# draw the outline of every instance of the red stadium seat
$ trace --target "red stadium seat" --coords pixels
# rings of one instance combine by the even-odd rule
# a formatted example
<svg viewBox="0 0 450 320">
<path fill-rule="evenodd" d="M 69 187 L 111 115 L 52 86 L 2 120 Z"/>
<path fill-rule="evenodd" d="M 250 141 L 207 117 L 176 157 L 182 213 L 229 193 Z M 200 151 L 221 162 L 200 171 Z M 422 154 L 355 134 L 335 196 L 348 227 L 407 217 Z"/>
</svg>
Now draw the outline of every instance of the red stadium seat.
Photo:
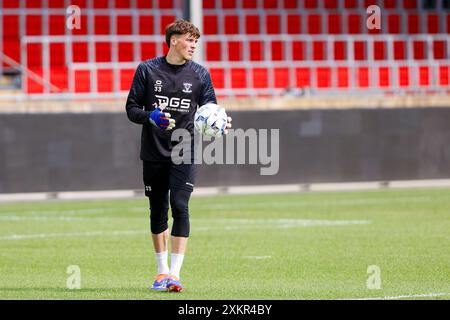
<svg viewBox="0 0 450 320">
<path fill-rule="evenodd" d="M 88 62 L 88 43 L 86 42 L 74 42 L 72 45 L 72 56 L 73 62 Z"/>
<path fill-rule="evenodd" d="M 440 66 L 439 69 L 439 84 L 442 86 L 449 86 L 450 84 L 449 70 L 449 66 Z"/>
<path fill-rule="evenodd" d="M 54 67 L 50 69 L 50 79 L 49 79 L 52 85 L 53 85 L 62 91 L 67 91 L 68 87 L 68 71 L 66 67 Z"/>
<path fill-rule="evenodd" d="M 321 22 L 321 15 L 317 14 L 309 14 L 307 18 L 308 29 L 307 29 L 309 34 L 318 34 L 322 33 Z"/>
<path fill-rule="evenodd" d="M 326 60 L 326 42 L 324 41 L 313 41 L 313 60 Z"/>
<path fill-rule="evenodd" d="M 413 13 L 415 14 L 408 14 L 407 18 L 408 32 L 410 34 L 416 34 L 420 33 L 421 22 L 420 21 L 420 16 L 421 15 Z"/>
<path fill-rule="evenodd" d="M 25 1 L 26 8 L 31 8 L 29 9 L 36 8 L 41 8 L 43 4 L 42 4 L 41 0 L 29 0 Z"/>
<path fill-rule="evenodd" d="M 324 4 L 323 4 L 326 9 L 337 9 L 338 5 L 338 0 L 324 0 Z"/>
<path fill-rule="evenodd" d="M 316 84 L 317 88 L 327 88 L 331 87 L 331 77 L 332 75 L 331 68 L 327 67 L 320 67 L 316 68 Z"/>
<path fill-rule="evenodd" d="M 245 18 L 245 26 L 246 34 L 258 34 L 261 32 L 260 27 L 260 16 L 256 15 L 246 15 Z"/>
<path fill-rule="evenodd" d="M 380 2 L 382 3 L 384 8 L 387 9 L 393 9 L 397 8 L 397 4 L 398 0 L 385 0 Z"/>
<path fill-rule="evenodd" d="M 434 41 L 433 42 L 433 58 L 436 59 L 447 59 L 447 53 L 448 55 L 446 48 L 447 48 L 447 44 L 446 41 L 436 40 Z"/>
<path fill-rule="evenodd" d="M 280 61 L 285 59 L 284 54 L 284 42 L 280 41 L 272 41 L 271 44 L 271 60 L 274 61 Z"/>
<path fill-rule="evenodd" d="M 417 0 L 403 0 L 403 8 L 408 9 L 417 9 Z"/>
<path fill-rule="evenodd" d="M 426 59 L 426 42 L 422 41 L 413 41 L 413 58 L 416 60 L 421 60 Z"/>
<path fill-rule="evenodd" d="M 11 58 L 17 62 L 20 62 L 21 60 L 20 42 L 17 40 L 4 40 L 3 45 L 3 50 L 4 54 Z"/>
<path fill-rule="evenodd" d="M 97 92 L 113 92 L 113 70 L 107 69 L 99 69 L 101 70 L 97 70 Z"/>
<path fill-rule="evenodd" d="M 307 9 L 313 9 L 317 8 L 318 2 L 317 0 L 304 0 L 304 7 Z"/>
<path fill-rule="evenodd" d="M 53 8 L 58 9 L 65 8 L 65 0 L 48 0 L 48 6 L 49 8 Z"/>
<path fill-rule="evenodd" d="M 366 58 L 366 43 L 363 41 L 355 41 L 354 44 L 354 59 L 357 60 L 365 60 Z"/>
<path fill-rule="evenodd" d="M 63 15 L 50 15 L 49 18 L 49 35 L 63 35 L 65 34 L 66 26 L 66 17 Z"/>
<path fill-rule="evenodd" d="M 217 15 L 205 15 L 203 19 L 203 24 L 204 28 L 203 28 L 205 36 L 206 35 L 213 34 L 218 34 L 218 19 Z"/>
<path fill-rule="evenodd" d="M 221 47 L 222 43 L 220 41 L 216 41 L 212 42 L 212 41 L 206 43 L 206 60 L 211 61 L 218 61 L 222 60 L 221 53 Z"/>
<path fill-rule="evenodd" d="M 90 71 L 88 70 L 76 70 L 74 73 L 74 87 L 75 85 L 74 91 L 78 93 L 85 93 L 90 92 Z"/>
<path fill-rule="evenodd" d="M 158 0 L 158 8 L 163 9 L 170 9 L 174 8 L 174 5 L 173 0 Z"/>
<path fill-rule="evenodd" d="M 403 41 L 395 41 L 393 42 L 394 56 L 394 60 L 405 60 L 406 58 L 406 43 Z"/>
<path fill-rule="evenodd" d="M 245 9 L 253 9 L 257 8 L 257 0 L 243 0 L 242 3 L 242 7 Z"/>
<path fill-rule="evenodd" d="M 132 1 L 130 0 L 116 0 L 115 3 L 115 8 L 121 9 L 125 9 L 132 8 Z"/>
<path fill-rule="evenodd" d="M 347 58 L 346 48 L 347 42 L 343 41 L 334 41 L 333 45 L 334 59 L 335 60 L 346 60 Z"/>
<path fill-rule="evenodd" d="M 290 14 L 288 15 L 287 16 L 287 27 L 286 29 L 288 34 L 299 34 L 302 32 L 301 25 L 301 16 L 299 15 L 294 15 Z"/>
<path fill-rule="evenodd" d="M 227 34 L 238 34 L 240 33 L 239 28 L 239 17 L 236 15 L 225 15 L 224 18 L 224 33 Z"/>
<path fill-rule="evenodd" d="M 348 67 L 339 67 L 336 69 L 337 77 L 337 86 L 340 88 L 348 88 L 349 86 L 349 72 Z"/>
<path fill-rule="evenodd" d="M 358 1 L 360 0 L 345 0 L 344 3 L 344 7 L 348 9 L 358 8 Z"/>
<path fill-rule="evenodd" d="M 118 45 L 118 56 L 119 62 L 129 62 L 134 61 L 134 47 L 132 42 L 119 42 Z"/>
<path fill-rule="evenodd" d="M 379 67 L 378 70 L 378 86 L 382 88 L 387 88 L 391 86 L 390 72 L 390 68 L 388 67 Z"/>
<path fill-rule="evenodd" d="M 231 41 L 229 42 L 228 43 L 228 60 L 233 61 L 241 61 L 242 59 L 242 52 L 243 48 L 242 47 L 242 43 L 238 41 Z"/>
<path fill-rule="evenodd" d="M 429 67 L 427 66 L 422 66 L 420 67 L 419 68 L 419 85 L 422 86 L 429 86 L 430 84 L 430 76 Z"/>
<path fill-rule="evenodd" d="M 263 88 L 267 88 L 269 87 L 268 78 L 268 72 L 267 68 L 253 68 L 252 71 L 252 75 L 253 87 L 258 89 Z"/>
<path fill-rule="evenodd" d="M 152 42 L 142 42 L 141 45 L 141 56 L 139 60 L 145 60 L 150 59 L 156 56 L 157 55 L 156 50 L 156 44 Z"/>
<path fill-rule="evenodd" d="M 273 83 L 275 88 L 289 88 L 290 86 L 290 73 L 288 68 L 274 68 L 273 71 L 273 77 L 274 75 Z"/>
<path fill-rule="evenodd" d="M 49 47 L 50 59 L 50 69 L 57 67 L 65 66 L 66 64 L 65 58 L 66 56 L 65 51 L 65 47 L 64 43 L 50 43 Z"/>
<path fill-rule="evenodd" d="M 231 88 L 236 89 L 241 88 L 245 88 L 247 87 L 246 70 L 245 68 L 232 68 L 230 69 L 231 77 Z"/>
<path fill-rule="evenodd" d="M 203 0 L 202 3 L 202 8 L 205 9 L 214 9 L 216 6 L 216 1 L 214 0 Z"/>
<path fill-rule="evenodd" d="M 99 42 L 95 43 L 95 53 L 96 59 L 95 57 L 95 62 L 110 62 L 111 60 L 111 43 L 109 42 Z"/>
<path fill-rule="evenodd" d="M 295 69 L 296 81 L 296 87 L 300 88 L 304 88 L 312 86 L 311 85 L 311 69 L 308 67 L 301 67 Z"/>
<path fill-rule="evenodd" d="M 435 34 L 440 33 L 440 22 L 439 15 L 437 14 L 428 14 L 427 17 L 427 32 L 430 34 Z"/>
<path fill-rule="evenodd" d="M 210 71 L 211 78 L 215 88 L 220 89 L 226 88 L 225 87 L 225 73 L 224 69 L 218 68 L 210 68 L 209 73 Z"/>
<path fill-rule="evenodd" d="M 44 88 L 41 82 L 39 82 L 30 77 L 27 77 L 26 80 L 27 89 L 27 93 L 31 94 L 42 93 L 44 92 Z M 41 77 L 43 76 L 43 71 L 42 67 L 31 67 L 30 70 L 31 71 Z"/>
<path fill-rule="evenodd" d="M 399 34 L 401 31 L 401 16 L 398 14 L 389 14 L 387 19 L 388 25 L 388 33 L 393 34 Z"/>
<path fill-rule="evenodd" d="M 30 43 L 26 45 L 27 59 L 26 67 L 30 68 L 41 68 L 43 64 L 42 57 L 42 44 L 40 43 Z"/>
<path fill-rule="evenodd" d="M 153 16 L 141 15 L 139 17 L 139 34 L 142 35 L 150 35 L 154 34 L 154 20 Z"/>
<path fill-rule="evenodd" d="M 263 3 L 264 10 L 265 9 L 276 9 L 278 6 L 278 1 L 276 0 L 264 0 Z"/>
<path fill-rule="evenodd" d="M 405 66 L 400 66 L 402 67 L 398 67 L 398 85 L 401 87 L 408 87 L 410 84 L 410 72 L 409 67 Z"/>
<path fill-rule="evenodd" d="M 236 0 L 229 0 L 227 1 L 222 1 L 222 8 L 225 9 L 235 9 L 236 7 Z"/>
<path fill-rule="evenodd" d="M 42 35 L 42 17 L 39 15 L 26 15 L 26 20 L 25 18 L 26 26 L 26 35 L 32 36 L 33 35 Z"/>
<path fill-rule="evenodd" d="M 342 32 L 341 27 L 342 23 L 341 19 L 341 15 L 337 14 L 329 14 L 328 17 L 328 33 L 331 34 L 339 34 Z"/>
<path fill-rule="evenodd" d="M 298 1 L 296 0 L 284 0 L 283 3 L 283 8 L 288 9 L 297 9 L 298 7 Z"/>
<path fill-rule="evenodd" d="M 93 7 L 96 9 L 103 9 L 108 8 L 108 5 L 109 1 L 107 0 L 97 0 L 92 2 L 93 3 Z"/>
<path fill-rule="evenodd" d="M 266 18 L 266 30 L 267 34 L 279 34 L 281 33 L 280 16 L 278 15 L 267 15 Z"/>
<path fill-rule="evenodd" d="M 357 86 L 361 88 L 366 88 L 370 86 L 370 75 L 369 68 L 367 67 L 359 67 L 356 69 L 357 73 Z"/>
<path fill-rule="evenodd" d="M 151 0 L 137 0 L 136 3 L 137 8 L 144 9 L 149 9 L 153 7 L 152 4 L 153 1 Z"/>
<path fill-rule="evenodd" d="M 116 25 L 117 34 L 120 35 L 129 35 L 133 34 L 132 25 L 132 17 L 129 15 L 125 15 L 127 16 L 117 16 Z"/>
<path fill-rule="evenodd" d="M 305 42 L 301 41 L 293 41 L 292 44 L 292 56 L 293 60 L 305 60 L 305 48 L 306 46 Z"/>
<path fill-rule="evenodd" d="M 110 23 L 109 25 L 110 17 L 107 15 L 95 15 L 94 18 L 94 33 L 97 35 L 108 35 L 110 32 L 110 27 L 109 29 Z"/>
<path fill-rule="evenodd" d="M 361 16 L 357 14 L 349 14 L 348 17 L 347 25 L 347 29 L 349 34 L 357 34 L 361 33 Z"/>
<path fill-rule="evenodd" d="M 259 61 L 264 60 L 264 46 L 263 42 L 259 41 L 250 41 L 249 44 L 249 52 L 250 56 L 249 57 L 251 61 Z"/>
<path fill-rule="evenodd" d="M 9 0 L 7 1 L 3 1 L 3 8 L 11 8 L 11 9 L 20 7 L 19 0 Z"/>
<path fill-rule="evenodd" d="M 386 58 L 386 43 L 382 41 L 374 41 L 374 43 L 373 50 L 374 50 L 373 54 L 374 60 L 385 60 Z"/>
<path fill-rule="evenodd" d="M 129 91 L 132 83 L 135 72 L 135 69 L 123 69 L 119 70 L 119 78 L 120 76 L 119 89 L 121 91 Z"/>
</svg>

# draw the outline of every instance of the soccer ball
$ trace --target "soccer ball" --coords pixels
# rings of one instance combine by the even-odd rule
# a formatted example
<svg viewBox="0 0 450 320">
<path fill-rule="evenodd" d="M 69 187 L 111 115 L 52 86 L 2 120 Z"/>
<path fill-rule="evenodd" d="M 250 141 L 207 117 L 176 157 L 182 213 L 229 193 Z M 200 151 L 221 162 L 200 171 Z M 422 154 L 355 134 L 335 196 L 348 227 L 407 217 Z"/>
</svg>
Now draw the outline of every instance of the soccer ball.
<svg viewBox="0 0 450 320">
<path fill-rule="evenodd" d="M 219 138 L 223 135 L 226 128 L 227 122 L 227 115 L 225 109 L 216 104 L 212 103 L 207 103 L 198 109 L 195 115 L 194 121 L 194 125 L 197 131 L 204 135 L 211 137 Z"/>
</svg>

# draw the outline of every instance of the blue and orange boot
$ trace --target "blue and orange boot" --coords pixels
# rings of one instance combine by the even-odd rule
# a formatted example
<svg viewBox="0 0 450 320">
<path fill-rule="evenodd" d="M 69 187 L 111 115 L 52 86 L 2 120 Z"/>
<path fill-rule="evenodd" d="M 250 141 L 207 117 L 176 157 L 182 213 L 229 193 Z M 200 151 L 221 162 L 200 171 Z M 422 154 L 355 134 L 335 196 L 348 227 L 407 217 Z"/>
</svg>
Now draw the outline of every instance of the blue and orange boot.
<svg viewBox="0 0 450 320">
<path fill-rule="evenodd" d="M 158 274 L 155 279 L 153 284 L 151 288 L 152 290 L 161 291 L 167 291 L 167 288 L 168 274 Z"/>
<path fill-rule="evenodd" d="M 179 292 L 183 291 L 183 288 L 181 284 L 180 279 L 173 275 L 170 275 L 167 279 L 166 287 L 169 292 Z"/>
</svg>

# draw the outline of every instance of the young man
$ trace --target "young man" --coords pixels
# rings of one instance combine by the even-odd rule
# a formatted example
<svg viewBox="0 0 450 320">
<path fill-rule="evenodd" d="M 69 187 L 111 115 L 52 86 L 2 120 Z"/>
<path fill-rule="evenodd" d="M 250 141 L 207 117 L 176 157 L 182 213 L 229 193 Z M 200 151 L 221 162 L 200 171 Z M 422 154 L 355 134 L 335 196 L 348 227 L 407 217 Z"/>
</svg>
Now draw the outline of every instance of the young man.
<svg viewBox="0 0 450 320">
<path fill-rule="evenodd" d="M 131 121 L 142 125 L 140 158 L 143 162 L 143 177 L 145 188 L 145 194 L 150 200 L 150 225 L 158 268 L 157 275 L 152 286 L 154 290 L 178 292 L 183 290 L 180 280 L 180 271 L 183 261 L 190 230 L 188 204 L 194 186 L 196 173 L 195 165 L 190 163 L 174 164 L 171 160 L 171 152 L 176 143 L 171 141 L 172 128 L 188 130 L 193 138 L 194 130 L 194 117 L 197 107 L 209 103 L 217 103 L 216 97 L 209 72 L 205 68 L 191 60 L 196 49 L 200 34 L 198 29 L 190 22 L 183 20 L 178 20 L 166 27 L 166 40 L 169 50 L 167 56 L 151 59 L 140 63 L 135 74 L 126 104 L 127 116 Z M 172 210 L 173 224 L 171 232 L 171 264 L 169 269 L 168 262 L 168 217 L 169 201 Z M 230 122 L 227 127 L 231 127 Z"/>
</svg>

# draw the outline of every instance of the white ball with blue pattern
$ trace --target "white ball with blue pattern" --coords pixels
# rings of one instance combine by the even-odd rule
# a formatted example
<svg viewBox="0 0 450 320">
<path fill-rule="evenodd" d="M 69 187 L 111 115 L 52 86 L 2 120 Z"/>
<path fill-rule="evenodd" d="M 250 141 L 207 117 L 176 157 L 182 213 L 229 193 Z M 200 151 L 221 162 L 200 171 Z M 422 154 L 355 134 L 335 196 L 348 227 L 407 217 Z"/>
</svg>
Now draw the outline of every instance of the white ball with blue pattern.
<svg viewBox="0 0 450 320">
<path fill-rule="evenodd" d="M 212 103 L 207 103 L 199 108 L 195 114 L 194 123 L 195 129 L 202 134 L 206 136 L 218 138 L 223 135 L 227 125 L 227 115 L 225 109 L 216 104 Z"/>
</svg>

